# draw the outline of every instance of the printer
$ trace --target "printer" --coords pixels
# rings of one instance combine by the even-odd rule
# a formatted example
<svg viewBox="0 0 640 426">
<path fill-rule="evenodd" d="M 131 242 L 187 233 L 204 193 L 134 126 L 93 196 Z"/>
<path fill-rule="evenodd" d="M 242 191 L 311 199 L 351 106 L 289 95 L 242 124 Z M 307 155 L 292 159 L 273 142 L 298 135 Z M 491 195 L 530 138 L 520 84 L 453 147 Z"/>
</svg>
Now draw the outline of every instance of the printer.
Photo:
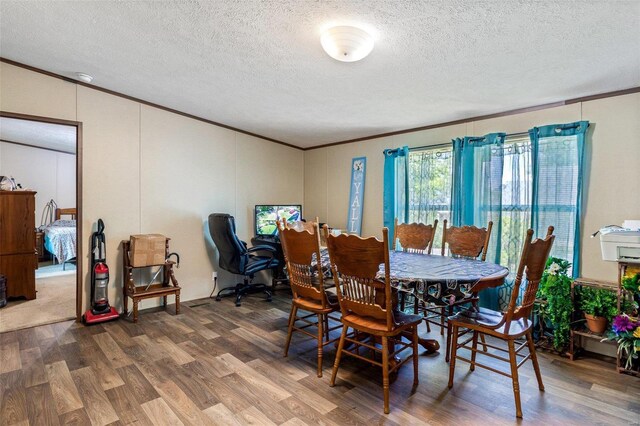
<svg viewBox="0 0 640 426">
<path fill-rule="evenodd" d="M 621 226 L 613 225 L 600 229 L 600 239 L 602 255 L 603 260 L 607 261 L 637 263 L 640 263 L 640 220 L 625 220 Z"/>
</svg>

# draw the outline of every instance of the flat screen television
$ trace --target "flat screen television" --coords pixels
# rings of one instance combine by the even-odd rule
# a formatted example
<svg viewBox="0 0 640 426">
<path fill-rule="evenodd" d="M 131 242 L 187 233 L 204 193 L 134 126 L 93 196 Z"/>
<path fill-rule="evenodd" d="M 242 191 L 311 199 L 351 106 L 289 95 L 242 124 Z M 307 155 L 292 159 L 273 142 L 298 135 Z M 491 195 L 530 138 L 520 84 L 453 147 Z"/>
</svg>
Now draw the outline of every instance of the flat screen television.
<svg viewBox="0 0 640 426">
<path fill-rule="evenodd" d="M 277 229 L 276 220 L 283 217 L 289 222 L 294 222 L 302 219 L 302 205 L 256 205 L 255 208 L 254 220 L 255 226 L 255 234 L 258 236 L 262 236 L 277 235 Z"/>
</svg>

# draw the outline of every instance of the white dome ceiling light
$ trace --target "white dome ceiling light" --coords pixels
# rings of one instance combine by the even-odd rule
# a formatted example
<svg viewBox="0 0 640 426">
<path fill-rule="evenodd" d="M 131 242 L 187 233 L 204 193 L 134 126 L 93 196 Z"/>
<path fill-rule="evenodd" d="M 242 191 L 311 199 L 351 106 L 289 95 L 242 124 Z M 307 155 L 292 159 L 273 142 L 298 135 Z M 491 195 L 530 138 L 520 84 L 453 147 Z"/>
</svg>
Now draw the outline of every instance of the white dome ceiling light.
<svg viewBox="0 0 640 426">
<path fill-rule="evenodd" d="M 374 39 L 369 33 L 359 28 L 351 26 L 336 26 L 328 29 L 322 33 L 321 42 L 323 48 L 327 54 L 338 61 L 347 62 L 354 62 L 365 58 L 372 50 L 374 46 Z"/>
<path fill-rule="evenodd" d="M 76 75 L 77 79 L 85 83 L 92 83 L 90 82 L 94 79 L 93 78 L 92 76 L 85 73 L 77 72 Z"/>
</svg>

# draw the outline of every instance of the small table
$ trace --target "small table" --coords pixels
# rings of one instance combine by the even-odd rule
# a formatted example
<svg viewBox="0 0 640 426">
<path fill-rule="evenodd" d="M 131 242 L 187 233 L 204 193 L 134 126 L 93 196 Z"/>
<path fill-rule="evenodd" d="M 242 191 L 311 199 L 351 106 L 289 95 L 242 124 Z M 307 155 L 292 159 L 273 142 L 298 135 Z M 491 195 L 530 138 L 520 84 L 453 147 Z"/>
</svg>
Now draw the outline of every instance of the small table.
<svg viewBox="0 0 640 426">
<path fill-rule="evenodd" d="M 123 314 L 125 318 L 128 316 L 128 296 L 133 300 L 133 322 L 137 324 L 138 318 L 138 307 L 140 300 L 159 297 L 163 297 L 163 305 L 166 309 L 167 303 L 167 296 L 171 295 L 175 295 L 175 311 L 177 316 L 180 312 L 180 287 L 174 275 L 173 266 L 177 263 L 168 259 L 169 253 L 169 238 L 167 238 L 165 245 L 165 260 L 164 264 L 158 265 L 150 265 L 138 267 L 132 266 L 129 255 L 130 249 L 130 240 L 122 240 L 123 260 L 123 304 L 124 310 Z M 138 286 L 134 283 L 133 274 L 133 269 L 152 267 L 154 266 L 161 267 L 163 273 L 162 282 L 143 286 Z"/>
</svg>

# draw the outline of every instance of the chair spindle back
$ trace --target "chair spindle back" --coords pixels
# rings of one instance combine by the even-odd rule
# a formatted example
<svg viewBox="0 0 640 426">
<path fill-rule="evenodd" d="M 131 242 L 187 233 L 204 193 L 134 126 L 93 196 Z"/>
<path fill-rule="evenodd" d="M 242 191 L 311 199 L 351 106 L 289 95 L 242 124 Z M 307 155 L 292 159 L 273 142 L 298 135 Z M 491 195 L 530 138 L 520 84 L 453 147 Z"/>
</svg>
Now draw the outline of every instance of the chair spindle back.
<svg viewBox="0 0 640 426">
<path fill-rule="evenodd" d="M 324 230 L 327 241 L 331 268 L 336 284 L 338 297 L 343 317 L 352 314 L 386 321 L 388 330 L 392 329 L 394 319 L 392 311 L 391 291 L 389 271 L 388 229 L 383 227 L 383 240 L 381 241 L 374 237 L 362 238 L 356 235 L 343 234 L 336 236 L 329 234 L 328 228 L 325 224 Z M 376 279 L 382 263 L 384 266 L 384 279 Z"/>
<path fill-rule="evenodd" d="M 538 238 L 532 242 L 534 230 L 528 229 L 519 265 L 517 271 L 511 296 L 507 312 L 505 316 L 505 331 L 508 331 L 510 322 L 514 320 L 525 319 L 529 317 L 532 311 L 541 278 L 555 238 L 553 234 L 554 226 L 549 226 L 545 239 Z M 526 288 L 519 306 L 517 302 L 524 276 L 526 276 Z"/>
<path fill-rule="evenodd" d="M 318 222 L 307 222 L 308 226 L 314 232 L 304 229 L 299 231 L 293 228 L 288 227 L 284 219 L 277 221 L 279 233 L 290 282 L 294 298 L 306 298 L 321 302 L 324 310 L 328 304 L 324 289 L 324 280 L 320 264 L 320 252 Z"/>
</svg>

